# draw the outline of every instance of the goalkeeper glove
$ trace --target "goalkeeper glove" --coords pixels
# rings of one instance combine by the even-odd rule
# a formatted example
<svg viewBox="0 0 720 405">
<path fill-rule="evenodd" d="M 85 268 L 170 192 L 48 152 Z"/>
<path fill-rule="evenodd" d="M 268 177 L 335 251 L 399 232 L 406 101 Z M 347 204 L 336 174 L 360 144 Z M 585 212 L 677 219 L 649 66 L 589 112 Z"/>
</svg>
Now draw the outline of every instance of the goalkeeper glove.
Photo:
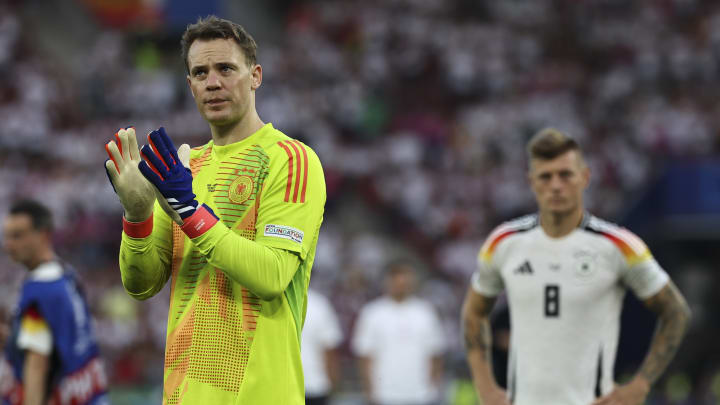
<svg viewBox="0 0 720 405">
<path fill-rule="evenodd" d="M 134 127 L 120 129 L 115 135 L 115 140 L 112 140 L 105 145 L 105 149 L 110 159 L 105 162 L 106 173 L 125 211 L 125 216 L 128 221 L 139 222 L 150 217 L 155 199 L 155 194 L 152 186 L 140 173 L 137 169 L 137 165 L 141 161 L 138 149 Z"/>
<path fill-rule="evenodd" d="M 170 209 L 169 215 L 175 219 L 179 217 L 175 222 L 182 224 L 197 212 L 203 217 L 207 216 L 204 212 L 209 212 L 215 219 L 210 221 L 213 225 L 218 219 L 207 205 L 203 204 L 200 210 L 195 195 L 192 190 L 192 173 L 183 160 L 187 161 L 189 156 L 189 148 L 185 143 L 177 152 L 173 143 L 167 135 L 164 128 L 160 127 L 159 129 L 151 132 L 148 136 L 149 145 L 145 145 L 141 150 L 141 155 L 144 160 L 139 163 L 138 167 L 143 176 L 153 184 Z M 185 159 L 181 160 L 179 153 L 184 155 Z M 201 215 L 199 211 L 204 211 Z"/>
</svg>

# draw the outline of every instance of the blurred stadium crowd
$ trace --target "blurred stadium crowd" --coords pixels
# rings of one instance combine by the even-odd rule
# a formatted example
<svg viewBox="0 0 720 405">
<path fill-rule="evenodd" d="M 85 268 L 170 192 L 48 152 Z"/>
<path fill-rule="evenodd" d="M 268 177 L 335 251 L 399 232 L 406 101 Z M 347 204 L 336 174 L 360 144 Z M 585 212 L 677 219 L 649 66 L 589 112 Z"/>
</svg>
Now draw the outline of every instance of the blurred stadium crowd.
<svg viewBox="0 0 720 405">
<path fill-rule="evenodd" d="M 524 142 L 541 127 L 554 126 L 576 137 L 587 151 L 593 175 L 587 203 L 592 213 L 619 222 L 669 158 L 709 158 L 720 153 L 720 5 L 708 0 L 594 1 L 351 0 L 280 3 L 274 36 L 256 35 L 265 80 L 257 96 L 260 117 L 315 148 L 324 165 L 329 197 L 311 285 L 328 296 L 336 307 L 347 339 L 360 306 L 381 293 L 383 267 L 397 256 L 412 257 L 422 268 L 425 279 L 418 292 L 438 306 L 452 348 L 448 354 L 448 381 L 465 376 L 458 318 L 460 305 L 482 239 L 498 222 L 535 209 L 526 183 Z M 98 331 L 115 386 L 160 386 L 167 307 L 167 293 L 142 304 L 131 301 L 122 290 L 117 264 L 122 211 L 104 174 L 104 144 L 120 126 L 135 125 L 142 134 L 162 124 L 174 138 L 198 146 L 210 137 L 187 89 L 177 33 L 163 29 L 161 16 L 119 29 L 86 16 L 93 31 L 87 46 L 66 47 L 64 60 L 57 62 L 58 51 L 37 45 L 43 22 L 33 21 L 38 3 L 5 2 L 0 9 L 0 218 L 12 200 L 22 196 L 36 197 L 54 208 L 59 250 L 81 273 L 98 322 Z M 720 402 L 720 366 L 717 355 L 703 357 L 681 352 L 676 365 L 655 391 L 651 404 L 707 404 Z M 0 307 L 10 310 L 23 271 L 0 253 Z M 346 344 L 343 391 L 357 390 L 357 380 Z M 673 278 L 680 269 L 667 268 Z"/>
</svg>

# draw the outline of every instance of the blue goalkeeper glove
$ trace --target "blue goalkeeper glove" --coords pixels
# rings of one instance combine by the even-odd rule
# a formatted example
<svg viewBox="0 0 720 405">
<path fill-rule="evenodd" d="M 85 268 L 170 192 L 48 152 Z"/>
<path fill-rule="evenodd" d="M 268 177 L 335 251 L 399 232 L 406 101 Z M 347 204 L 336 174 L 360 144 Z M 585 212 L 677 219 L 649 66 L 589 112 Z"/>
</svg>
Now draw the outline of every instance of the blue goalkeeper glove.
<svg viewBox="0 0 720 405">
<path fill-rule="evenodd" d="M 138 164 L 138 168 L 145 178 L 153 184 L 172 209 L 183 222 L 195 213 L 198 207 L 198 203 L 192 189 L 192 182 L 193 178 L 190 169 L 183 164 L 173 143 L 167 135 L 164 128 L 160 127 L 159 129 L 151 132 L 148 136 L 149 145 L 141 147 L 141 155 L 144 160 Z M 210 208 L 204 205 L 208 211 L 213 212 Z"/>
</svg>

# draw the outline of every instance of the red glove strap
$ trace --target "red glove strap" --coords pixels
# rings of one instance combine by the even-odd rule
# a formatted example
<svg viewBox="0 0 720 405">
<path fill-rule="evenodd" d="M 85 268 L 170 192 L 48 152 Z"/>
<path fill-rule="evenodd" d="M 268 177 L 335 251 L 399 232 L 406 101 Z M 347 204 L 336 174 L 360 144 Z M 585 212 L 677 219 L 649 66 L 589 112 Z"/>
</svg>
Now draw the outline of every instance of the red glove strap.
<svg viewBox="0 0 720 405">
<path fill-rule="evenodd" d="M 211 212 L 206 209 L 203 204 L 196 209 L 195 213 L 186 219 L 181 227 L 181 229 L 188 237 L 192 239 L 202 235 L 215 225 L 219 221 Z"/>
<path fill-rule="evenodd" d="M 148 237 L 151 233 L 153 229 L 153 215 L 152 212 L 149 218 L 141 222 L 128 222 L 123 215 L 123 230 L 125 234 L 131 237 L 136 238 L 144 238 Z"/>
</svg>

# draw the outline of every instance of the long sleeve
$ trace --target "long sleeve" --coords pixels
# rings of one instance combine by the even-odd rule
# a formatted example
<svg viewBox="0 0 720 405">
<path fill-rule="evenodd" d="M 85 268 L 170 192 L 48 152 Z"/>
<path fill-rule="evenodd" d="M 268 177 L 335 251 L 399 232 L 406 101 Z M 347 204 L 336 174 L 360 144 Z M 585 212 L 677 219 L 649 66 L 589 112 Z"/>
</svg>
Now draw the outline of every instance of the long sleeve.
<svg viewBox="0 0 720 405">
<path fill-rule="evenodd" d="M 156 203 L 153 216 L 144 223 L 138 224 L 125 224 L 120 249 L 119 262 L 123 286 L 129 295 L 138 300 L 145 300 L 157 294 L 169 279 L 171 272 L 172 234 L 172 224 L 171 220 Z M 149 235 L 145 235 L 143 228 L 153 230 Z"/>
<path fill-rule="evenodd" d="M 296 253 L 280 248 L 264 246 L 234 233 L 221 223 L 218 223 L 207 232 L 193 239 L 193 243 L 207 259 L 208 263 L 220 269 L 232 280 L 247 287 L 252 292 L 262 298 L 268 300 L 282 294 L 292 279 L 300 264 L 300 258 Z"/>
</svg>

